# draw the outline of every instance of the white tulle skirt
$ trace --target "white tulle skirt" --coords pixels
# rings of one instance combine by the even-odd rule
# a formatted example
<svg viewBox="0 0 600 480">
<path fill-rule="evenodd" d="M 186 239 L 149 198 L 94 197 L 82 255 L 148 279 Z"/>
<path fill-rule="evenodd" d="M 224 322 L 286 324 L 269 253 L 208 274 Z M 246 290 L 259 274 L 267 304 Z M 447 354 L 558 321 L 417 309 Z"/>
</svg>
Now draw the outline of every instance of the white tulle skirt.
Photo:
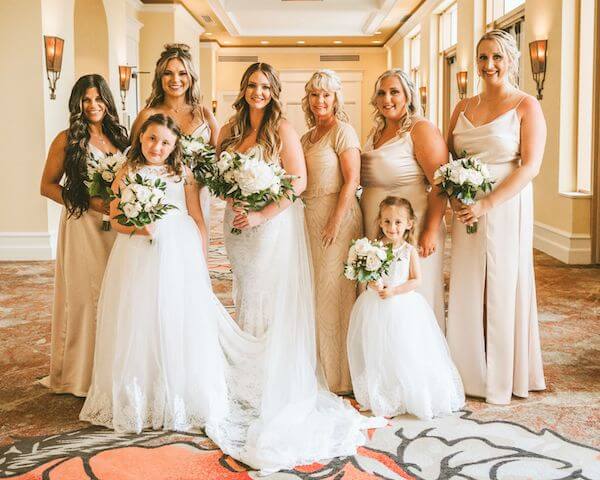
<svg viewBox="0 0 600 480">
<path fill-rule="evenodd" d="M 139 432 L 144 428 L 183 430 L 204 426 L 207 421 L 223 418 L 228 410 L 225 363 L 218 339 L 218 322 L 227 321 L 228 315 L 213 294 L 202 250 L 202 241 L 195 223 L 187 214 L 175 213 L 159 221 L 156 236 L 151 244 L 148 237 L 118 234 L 108 262 L 99 299 L 95 357 L 91 387 L 80 415 L 81 420 L 108 427 L 120 432 Z"/>
<path fill-rule="evenodd" d="M 364 409 L 370 410 L 375 414 L 389 417 L 405 413 L 410 413 L 420 418 L 428 419 L 458 410 L 464 405 L 464 393 L 460 377 L 451 359 L 446 342 L 441 332 L 433 312 L 424 298 L 417 291 L 399 295 L 383 300 L 372 289 L 367 289 L 357 300 L 352 310 L 347 343 L 352 381 L 355 397 Z"/>
</svg>

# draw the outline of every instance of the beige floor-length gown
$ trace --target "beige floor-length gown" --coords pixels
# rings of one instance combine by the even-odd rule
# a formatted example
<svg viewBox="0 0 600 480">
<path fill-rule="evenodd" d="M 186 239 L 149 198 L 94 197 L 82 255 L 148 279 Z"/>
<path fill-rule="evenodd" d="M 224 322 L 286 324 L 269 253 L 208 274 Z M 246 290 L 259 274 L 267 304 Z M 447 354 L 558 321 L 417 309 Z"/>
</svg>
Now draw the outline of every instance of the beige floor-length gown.
<svg viewBox="0 0 600 480">
<path fill-rule="evenodd" d="M 407 199 L 411 204 L 417 218 L 417 224 L 415 230 L 415 239 L 418 239 L 425 220 L 428 203 L 428 181 L 414 154 L 414 147 L 410 132 L 400 137 L 395 137 L 374 149 L 372 137 L 367 140 L 362 156 L 361 179 L 363 190 L 361 205 L 363 214 L 365 235 L 375 239 L 381 231 L 377 221 L 380 202 L 387 196 L 392 195 Z M 421 259 L 422 281 L 417 291 L 425 297 L 433 310 L 441 330 L 445 333 L 444 289 L 443 282 L 443 258 L 445 227 L 443 223 L 440 227 L 436 250 L 432 255 Z"/>
<path fill-rule="evenodd" d="M 518 194 L 492 209 L 479 219 L 477 233 L 467 235 L 465 225 L 454 219 L 452 229 L 452 248 L 450 290 L 447 329 L 447 339 L 453 358 L 462 377 L 466 394 L 487 398 L 488 403 L 509 404 L 513 393 L 521 397 L 527 397 L 530 390 L 541 390 L 545 389 L 538 325 L 532 250 L 533 224 L 533 205 L 532 186 L 530 182 Z M 481 156 L 496 181 L 495 188 L 518 167 L 520 160 L 520 122 L 515 107 L 487 124 L 476 127 L 471 124 L 464 113 L 460 112 L 453 134 L 455 152 Z M 487 318 L 487 348 L 484 339 L 484 318 Z"/>
<path fill-rule="evenodd" d="M 77 396 L 86 396 L 90 385 L 93 363 L 96 327 L 96 309 L 104 272 L 116 235 L 115 230 L 101 231 L 102 214 L 89 209 L 80 218 L 68 217 L 66 210 L 63 206 L 58 235 L 54 298 L 51 334 L 51 354 L 50 375 L 42 380 L 43 384 L 50 387 L 55 393 L 70 393 Z M 103 152 L 89 144 L 90 153 L 98 157 L 106 156 Z"/>
<path fill-rule="evenodd" d="M 357 201 L 353 197 L 351 206 L 343 220 L 337 239 L 333 245 L 324 248 L 322 241 L 322 231 L 337 204 L 339 193 L 343 184 L 343 177 L 338 156 L 350 148 L 360 149 L 360 143 L 352 125 L 338 121 L 327 133 L 314 143 L 310 139 L 311 130 L 302 137 L 302 143 L 307 165 L 307 187 L 303 195 L 306 207 L 305 217 L 311 248 L 316 296 L 317 352 L 330 390 L 337 393 L 350 392 L 352 388 L 347 356 L 346 341 L 350 313 L 356 297 L 356 284 L 346 279 L 343 274 L 344 266 L 351 240 L 362 237 L 362 215 Z"/>
</svg>

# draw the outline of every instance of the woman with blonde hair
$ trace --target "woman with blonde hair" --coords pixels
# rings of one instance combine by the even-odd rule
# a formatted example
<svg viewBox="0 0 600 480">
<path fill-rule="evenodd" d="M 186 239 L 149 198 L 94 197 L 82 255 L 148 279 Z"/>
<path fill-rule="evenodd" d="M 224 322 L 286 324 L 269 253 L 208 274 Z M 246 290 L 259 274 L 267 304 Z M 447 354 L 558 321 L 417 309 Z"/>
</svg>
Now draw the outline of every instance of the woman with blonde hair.
<svg viewBox="0 0 600 480">
<path fill-rule="evenodd" d="M 174 43 L 165 45 L 164 49 L 156 63 L 151 93 L 146 102 L 145 108 L 140 112 L 133 125 L 131 135 L 132 139 L 138 135 L 141 125 L 151 116 L 158 113 L 167 115 L 174 119 L 181 130 L 182 134 L 200 139 L 204 142 L 215 146 L 218 136 L 219 128 L 213 113 L 201 103 L 199 78 L 193 63 L 189 45 Z M 203 186 L 200 190 L 200 199 L 207 230 L 210 231 L 210 196 L 207 188 Z"/>
<path fill-rule="evenodd" d="M 546 124 L 539 102 L 519 89 L 517 83 L 519 51 L 512 35 L 500 30 L 492 30 L 484 35 L 477 44 L 477 70 L 483 85 L 482 93 L 458 103 L 451 118 L 448 139 L 449 148 L 454 156 L 477 155 L 487 166 L 495 180 L 492 192 L 479 198 L 472 206 L 453 203 L 455 212 L 452 229 L 452 253 L 447 338 L 453 357 L 462 377 L 467 394 L 485 398 L 488 403 L 509 404 L 512 394 L 527 398 L 529 390 L 545 390 L 539 335 L 532 252 L 533 222 L 532 181 L 541 168 L 546 136 Z M 478 222 L 477 233 L 467 234 L 465 226 Z"/>
<path fill-rule="evenodd" d="M 409 200 L 419 221 L 415 229 L 419 254 L 422 258 L 422 282 L 417 291 L 426 298 L 434 312 L 441 329 L 445 331 L 443 272 L 443 254 L 445 230 L 443 217 L 447 202 L 433 183 L 433 174 L 438 167 L 448 161 L 448 150 L 440 132 L 432 123 L 420 115 L 420 106 L 415 86 L 406 74 L 399 69 L 385 71 L 377 80 L 371 102 L 375 110 L 375 126 L 368 139 L 361 158 L 361 182 L 363 189 L 361 200 L 365 233 L 370 238 L 376 238 L 378 231 L 377 217 L 380 202 L 388 196 L 397 196 Z"/>
<path fill-rule="evenodd" d="M 314 302 L 309 250 L 301 201 L 282 200 L 279 204 L 269 204 L 260 211 L 247 213 L 228 204 L 224 222 L 225 244 L 233 269 L 237 323 L 222 322 L 220 340 L 229 364 L 227 380 L 230 394 L 230 411 L 226 420 L 207 426 L 206 431 L 224 452 L 265 473 L 343 455 L 352 455 L 366 440 L 360 429 L 371 426 L 352 407 L 328 391 L 317 377 Z M 219 150 L 245 153 L 265 162 L 278 163 L 289 173 L 297 177 L 293 182 L 296 194 L 300 195 L 306 188 L 306 167 L 299 138 L 289 122 L 282 118 L 280 95 L 281 87 L 277 72 L 268 64 L 256 63 L 248 67 L 241 80 L 240 92 L 234 104 L 235 114 L 221 131 Z M 232 226 L 243 231 L 238 235 L 230 233 Z"/>
<path fill-rule="evenodd" d="M 341 80 L 333 70 L 320 70 L 315 72 L 306 84 L 302 105 L 309 130 L 301 139 L 307 166 L 307 187 L 303 194 L 305 205 L 305 218 L 310 242 L 316 291 L 316 317 L 317 353 L 330 390 L 337 393 L 350 392 L 352 388 L 346 350 L 346 339 L 350 312 L 356 297 L 356 287 L 343 276 L 343 267 L 351 241 L 362 236 L 362 216 L 355 194 L 360 175 L 360 142 L 354 129 L 348 122 L 344 107 Z"/>
</svg>

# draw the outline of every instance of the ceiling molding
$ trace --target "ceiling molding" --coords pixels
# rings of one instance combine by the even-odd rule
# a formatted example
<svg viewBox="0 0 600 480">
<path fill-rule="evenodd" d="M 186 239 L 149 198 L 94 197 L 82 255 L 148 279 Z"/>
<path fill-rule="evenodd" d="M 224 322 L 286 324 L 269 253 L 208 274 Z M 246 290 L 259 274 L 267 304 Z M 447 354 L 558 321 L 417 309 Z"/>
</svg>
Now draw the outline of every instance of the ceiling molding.
<svg viewBox="0 0 600 480">
<path fill-rule="evenodd" d="M 366 53 L 385 53 L 383 46 L 349 47 L 333 47 L 329 46 L 321 47 L 316 46 L 304 47 L 289 47 L 285 46 L 281 47 L 245 46 L 225 46 L 219 45 L 219 52 L 229 55 L 238 54 L 248 54 L 252 53 L 256 54 L 257 50 L 259 55 L 262 53 L 295 53 L 293 54 L 308 53 L 323 54 L 327 55 Z"/>
<path fill-rule="evenodd" d="M 174 12 L 176 8 L 180 4 L 174 5 L 176 4 L 168 4 L 144 4 L 141 8 L 141 12 L 154 13 L 170 13 Z"/>
<path fill-rule="evenodd" d="M 372 12 L 368 19 L 364 22 L 362 29 L 363 34 L 369 36 L 373 35 L 380 27 L 383 22 L 387 17 L 396 3 L 396 0 L 381 0 L 381 5 L 376 11 Z"/>
<path fill-rule="evenodd" d="M 219 0 L 206 0 L 219 20 L 223 25 L 227 31 L 231 36 L 241 36 L 241 30 L 239 24 L 235 21 L 233 17 L 233 13 L 226 10 L 224 4 Z"/>
<path fill-rule="evenodd" d="M 187 26 L 196 33 L 199 37 L 205 30 L 195 17 L 182 5 L 178 4 L 174 10 L 175 14 L 181 19 L 182 19 Z"/>
<path fill-rule="evenodd" d="M 141 0 L 127 0 L 127 2 L 131 7 L 137 11 L 139 11 L 143 9 L 144 5 Z"/>
<path fill-rule="evenodd" d="M 425 16 L 430 14 L 436 9 L 438 5 L 443 3 L 447 0 L 423 0 L 409 15 L 407 20 L 401 24 L 394 34 L 385 42 L 384 46 L 392 47 L 413 30 Z"/>
</svg>

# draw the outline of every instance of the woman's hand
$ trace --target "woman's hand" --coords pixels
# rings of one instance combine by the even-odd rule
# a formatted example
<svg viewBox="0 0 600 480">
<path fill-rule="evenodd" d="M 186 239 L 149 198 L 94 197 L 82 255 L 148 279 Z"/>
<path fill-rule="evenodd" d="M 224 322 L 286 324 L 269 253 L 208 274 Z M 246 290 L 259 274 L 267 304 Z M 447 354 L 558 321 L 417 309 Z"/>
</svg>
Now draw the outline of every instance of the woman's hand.
<svg viewBox="0 0 600 480">
<path fill-rule="evenodd" d="M 97 212 L 104 214 L 109 214 L 109 203 L 105 202 L 101 197 L 97 196 L 90 197 L 89 208 Z"/>
<path fill-rule="evenodd" d="M 454 197 L 450 197 L 450 202 L 452 209 L 453 212 L 458 212 L 464 205 L 461 201 Z"/>
<path fill-rule="evenodd" d="M 155 223 L 151 223 L 144 226 L 143 228 L 139 229 L 139 232 L 143 235 L 149 236 L 150 238 L 154 238 L 156 234 L 156 228 L 157 228 Z"/>
<path fill-rule="evenodd" d="M 394 295 L 395 293 L 393 288 L 389 287 L 383 286 L 378 292 L 380 298 L 382 299 L 386 299 Z"/>
<path fill-rule="evenodd" d="M 438 235 L 438 231 L 434 229 L 424 229 L 421 233 L 419 237 L 418 242 L 419 255 L 422 257 L 427 257 L 435 252 L 437 247 Z"/>
<path fill-rule="evenodd" d="M 232 226 L 236 228 L 241 230 L 258 226 L 262 224 L 266 221 L 266 217 L 259 211 L 252 211 L 248 212 L 240 207 L 239 211 L 234 208 L 236 214 L 233 220 Z"/>
<path fill-rule="evenodd" d="M 372 282 L 368 282 L 367 287 L 371 289 L 378 293 L 382 287 L 381 283 L 377 281 L 370 281 Z"/>
<path fill-rule="evenodd" d="M 456 211 L 456 213 L 458 220 L 466 225 L 472 225 L 477 222 L 477 219 L 487 213 L 488 209 L 485 199 L 477 200 L 473 205 L 462 205 L 460 209 Z"/>
<path fill-rule="evenodd" d="M 336 240 L 340 230 L 341 225 L 340 222 L 335 219 L 330 217 L 327 223 L 323 229 L 321 233 L 322 237 L 322 243 L 325 248 L 333 244 Z"/>
</svg>

